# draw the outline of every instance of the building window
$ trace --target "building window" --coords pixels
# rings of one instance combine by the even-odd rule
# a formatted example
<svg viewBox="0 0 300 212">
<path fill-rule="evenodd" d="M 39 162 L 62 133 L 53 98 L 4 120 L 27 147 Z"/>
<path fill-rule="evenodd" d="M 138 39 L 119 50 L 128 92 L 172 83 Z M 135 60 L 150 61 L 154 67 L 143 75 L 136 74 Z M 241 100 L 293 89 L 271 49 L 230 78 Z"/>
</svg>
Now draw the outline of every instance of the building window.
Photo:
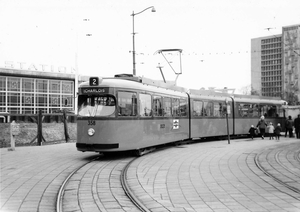
<svg viewBox="0 0 300 212">
<path fill-rule="evenodd" d="M 50 83 L 49 87 L 50 91 L 48 92 L 53 93 L 60 93 L 60 81 L 55 81 L 51 80 L 50 82 L 49 80 L 49 85 Z"/>
<path fill-rule="evenodd" d="M 42 106 L 47 106 L 47 95 L 45 94 L 37 94 L 36 101 L 36 106 L 39 106 L 37 107 Z"/>
<path fill-rule="evenodd" d="M 1 77 L 0 75 L 0 91 L 5 91 L 6 89 L 6 77 Z"/>
<path fill-rule="evenodd" d="M 34 106 L 34 100 L 33 102 L 34 98 L 34 95 L 30 93 L 25 93 L 24 95 L 23 93 L 22 100 L 22 106 Z"/>
<path fill-rule="evenodd" d="M 34 79 L 24 79 L 26 78 L 22 79 L 22 91 L 25 92 L 34 92 Z"/>
<path fill-rule="evenodd" d="M 62 93 L 69 94 L 73 94 L 73 82 L 62 81 Z"/>
<path fill-rule="evenodd" d="M 31 108 L 23 108 L 22 111 L 24 114 L 34 114 L 34 108 L 30 107 Z"/>
<path fill-rule="evenodd" d="M 71 95 L 62 95 L 62 107 L 71 107 L 73 104 L 73 96 Z"/>
<path fill-rule="evenodd" d="M 20 104 L 20 93 L 9 93 L 7 94 L 8 96 L 8 105 L 11 106 L 19 106 Z"/>
<path fill-rule="evenodd" d="M 8 91 L 15 91 L 19 92 L 20 90 L 20 79 L 18 78 L 8 78 Z"/>
<path fill-rule="evenodd" d="M 6 97 L 5 93 L 1 93 L 0 91 L 0 106 L 5 106 L 6 101 Z"/>
<path fill-rule="evenodd" d="M 60 95 L 49 95 L 49 101 L 50 107 L 59 107 L 60 103 Z"/>
<path fill-rule="evenodd" d="M 37 80 L 37 92 L 39 92 L 46 93 L 47 91 L 48 80 Z"/>
<path fill-rule="evenodd" d="M 8 113 L 15 114 L 21 113 L 20 112 L 20 108 L 18 107 L 13 108 L 9 107 L 8 108 Z"/>
</svg>

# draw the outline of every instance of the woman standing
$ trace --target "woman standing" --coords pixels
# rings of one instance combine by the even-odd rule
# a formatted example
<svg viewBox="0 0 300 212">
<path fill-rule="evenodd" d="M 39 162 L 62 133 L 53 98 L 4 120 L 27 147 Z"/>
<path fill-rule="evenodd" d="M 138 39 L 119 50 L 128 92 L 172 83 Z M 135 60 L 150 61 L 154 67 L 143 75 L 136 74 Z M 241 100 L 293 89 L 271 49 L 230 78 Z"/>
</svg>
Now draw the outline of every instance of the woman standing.
<svg viewBox="0 0 300 212">
<path fill-rule="evenodd" d="M 261 135 L 262 139 L 264 139 L 265 131 L 267 124 L 265 121 L 265 117 L 263 116 L 262 115 L 256 127 L 258 127 Z"/>
</svg>

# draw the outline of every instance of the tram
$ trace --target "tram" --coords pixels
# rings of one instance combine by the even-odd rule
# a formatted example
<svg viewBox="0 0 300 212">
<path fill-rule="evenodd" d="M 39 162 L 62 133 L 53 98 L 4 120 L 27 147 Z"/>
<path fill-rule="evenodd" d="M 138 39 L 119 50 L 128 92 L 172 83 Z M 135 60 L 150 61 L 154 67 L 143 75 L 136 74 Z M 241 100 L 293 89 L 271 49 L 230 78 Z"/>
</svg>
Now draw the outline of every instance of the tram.
<svg viewBox="0 0 300 212">
<path fill-rule="evenodd" d="M 157 81 L 126 74 L 121 74 L 111 78 L 91 77 L 89 81 L 83 83 L 79 86 L 78 95 L 77 138 L 76 146 L 78 151 L 91 151 L 103 153 L 122 151 L 134 151 L 139 155 L 156 146 L 163 145 L 169 143 L 193 139 L 223 136 L 227 136 L 227 128 L 225 116 L 228 115 L 229 132 L 231 136 L 244 135 L 248 133 L 249 128 L 252 124 L 256 125 L 260 116 L 265 114 L 266 120 L 275 123 L 284 123 L 284 112 L 282 106 L 285 102 L 277 98 L 261 98 L 254 96 L 233 95 L 202 90 L 188 90 L 184 88 Z"/>
</svg>

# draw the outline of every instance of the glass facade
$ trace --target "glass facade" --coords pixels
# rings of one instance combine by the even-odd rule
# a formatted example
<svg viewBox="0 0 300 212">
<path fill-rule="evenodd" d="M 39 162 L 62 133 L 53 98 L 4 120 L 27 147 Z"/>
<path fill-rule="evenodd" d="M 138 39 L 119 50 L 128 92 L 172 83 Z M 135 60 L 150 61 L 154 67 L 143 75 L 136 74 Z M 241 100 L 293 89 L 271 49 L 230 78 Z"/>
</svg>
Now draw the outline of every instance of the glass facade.
<svg viewBox="0 0 300 212">
<path fill-rule="evenodd" d="M 70 80 L 61 80 L 39 79 L 20 77 L 0 76 L 0 112 L 6 112 L 12 114 L 33 114 L 37 113 L 39 109 L 42 109 L 43 113 L 54 113 L 62 109 L 66 109 L 73 110 L 74 104 L 74 81 Z"/>
</svg>

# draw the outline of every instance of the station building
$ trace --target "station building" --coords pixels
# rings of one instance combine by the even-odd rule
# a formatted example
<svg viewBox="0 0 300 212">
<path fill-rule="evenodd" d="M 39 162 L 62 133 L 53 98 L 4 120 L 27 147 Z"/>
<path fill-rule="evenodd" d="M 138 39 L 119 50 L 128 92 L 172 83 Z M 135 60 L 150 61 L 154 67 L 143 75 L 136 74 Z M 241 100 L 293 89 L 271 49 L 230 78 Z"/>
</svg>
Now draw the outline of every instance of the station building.
<svg viewBox="0 0 300 212">
<path fill-rule="evenodd" d="M 36 65 L 28 66 L 26 69 L 24 64 L 22 65 L 9 61 L 5 61 L 4 67 L 0 67 L 0 122 L 7 122 L 10 116 L 16 114 L 20 115 L 25 114 L 37 114 L 40 109 L 43 114 L 49 114 L 58 113 L 65 109 L 74 113 L 76 113 L 77 108 L 76 101 L 77 87 L 79 83 L 88 79 L 88 77 L 83 76 L 77 77 L 74 69 L 68 72 L 65 67 L 57 70 L 46 70 L 46 68 L 39 70 Z"/>
<path fill-rule="evenodd" d="M 300 24 L 296 25 L 282 27 L 282 34 L 272 35 L 271 36 L 255 38 L 251 39 L 251 79 L 252 91 L 256 91 L 260 96 L 278 96 L 288 100 L 290 94 L 298 96 L 298 101 L 300 101 Z"/>
</svg>

